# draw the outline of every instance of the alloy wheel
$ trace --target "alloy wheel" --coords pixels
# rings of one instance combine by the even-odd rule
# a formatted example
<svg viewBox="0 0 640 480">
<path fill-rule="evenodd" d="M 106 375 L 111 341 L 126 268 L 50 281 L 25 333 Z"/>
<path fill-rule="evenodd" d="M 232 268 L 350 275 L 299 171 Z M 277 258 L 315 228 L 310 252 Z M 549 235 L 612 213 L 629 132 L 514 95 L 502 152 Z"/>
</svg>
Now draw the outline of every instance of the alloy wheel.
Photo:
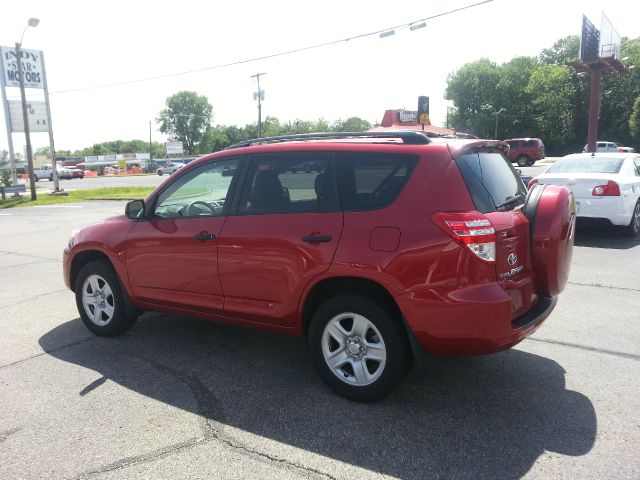
<svg viewBox="0 0 640 480">
<path fill-rule="evenodd" d="M 322 354 L 327 365 L 334 375 L 342 381 L 350 385 L 359 386 L 369 385 L 376 381 L 383 373 L 387 358 L 387 350 L 382 336 L 374 324 L 362 315 L 353 313 L 342 313 L 331 318 L 324 328 L 322 339 Z"/>
<path fill-rule="evenodd" d="M 87 277 L 82 286 L 82 303 L 86 314 L 90 321 L 99 326 L 104 326 L 110 323 L 114 316 L 115 310 L 114 296 L 111 287 L 101 275 L 93 274 Z"/>
</svg>

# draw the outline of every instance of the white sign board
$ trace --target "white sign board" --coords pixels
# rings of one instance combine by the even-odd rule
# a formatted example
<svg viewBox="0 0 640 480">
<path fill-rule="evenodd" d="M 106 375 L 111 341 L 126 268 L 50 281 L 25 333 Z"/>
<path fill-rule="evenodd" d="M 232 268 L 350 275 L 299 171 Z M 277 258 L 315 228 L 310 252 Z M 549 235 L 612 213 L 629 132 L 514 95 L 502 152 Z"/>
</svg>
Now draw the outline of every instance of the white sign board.
<svg viewBox="0 0 640 480">
<path fill-rule="evenodd" d="M 35 88 L 44 89 L 44 84 L 42 51 L 21 49 L 22 64 L 25 88 Z M 20 86 L 18 75 L 18 65 L 15 48 L 9 47 L 0 47 L 0 53 L 2 58 L 3 68 L 5 75 L 3 81 L 6 86 L 16 87 Z"/>
<path fill-rule="evenodd" d="M 49 128 L 47 116 L 46 102 L 32 101 L 27 103 L 27 114 L 29 129 L 32 132 L 48 132 Z M 24 132 L 25 130 L 24 126 L 22 105 L 21 101 L 8 101 L 10 118 L 11 130 L 13 132 Z"/>
<path fill-rule="evenodd" d="M 167 155 L 179 155 L 183 154 L 184 151 L 182 142 L 178 141 L 168 141 L 170 142 L 165 142 L 165 146 Z"/>
<path fill-rule="evenodd" d="M 399 113 L 399 118 L 400 122 L 404 123 L 407 122 L 416 122 L 417 120 L 417 111 L 411 111 L 401 110 Z"/>
</svg>

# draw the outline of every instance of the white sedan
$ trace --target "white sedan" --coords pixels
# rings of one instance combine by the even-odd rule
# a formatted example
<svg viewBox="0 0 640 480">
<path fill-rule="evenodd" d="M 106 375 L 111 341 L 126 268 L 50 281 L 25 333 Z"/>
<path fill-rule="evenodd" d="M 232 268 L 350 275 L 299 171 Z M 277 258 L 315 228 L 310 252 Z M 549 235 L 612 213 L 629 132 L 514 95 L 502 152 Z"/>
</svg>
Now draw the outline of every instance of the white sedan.
<svg viewBox="0 0 640 480">
<path fill-rule="evenodd" d="M 636 236 L 640 231 L 640 154 L 611 153 L 586 153 L 569 155 L 560 159 L 543 173 L 532 180 L 530 186 L 536 183 L 541 184 L 563 185 L 572 190 L 576 198 L 578 218 L 604 219 L 617 226 L 622 226 L 628 236 Z"/>
</svg>

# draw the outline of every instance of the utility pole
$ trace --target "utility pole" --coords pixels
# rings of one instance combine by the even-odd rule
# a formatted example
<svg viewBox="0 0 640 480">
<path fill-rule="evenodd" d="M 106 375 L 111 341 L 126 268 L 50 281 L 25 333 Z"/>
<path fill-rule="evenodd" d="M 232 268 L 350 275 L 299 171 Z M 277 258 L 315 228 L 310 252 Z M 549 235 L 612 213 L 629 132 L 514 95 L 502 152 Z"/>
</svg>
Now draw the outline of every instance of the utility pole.
<svg viewBox="0 0 640 480">
<path fill-rule="evenodd" d="M 258 92 L 254 94 L 254 101 L 257 97 L 258 103 L 258 124 L 257 135 L 260 139 L 262 130 L 261 119 L 261 102 L 264 98 L 264 92 L 260 88 L 260 76 L 267 74 L 263 72 L 251 76 L 252 78 L 256 78 L 257 82 Z"/>
<path fill-rule="evenodd" d="M 35 184 L 35 180 L 33 162 L 32 147 L 30 137 L 26 97 L 23 74 L 21 48 L 21 43 L 16 42 L 15 47 L 18 71 L 18 75 L 21 95 L 22 107 L 27 154 L 27 158 L 29 173 L 31 200 L 35 201 L 37 198 Z M 53 163 L 54 172 L 52 174 L 56 175 L 55 168 L 55 160 Z"/>
</svg>

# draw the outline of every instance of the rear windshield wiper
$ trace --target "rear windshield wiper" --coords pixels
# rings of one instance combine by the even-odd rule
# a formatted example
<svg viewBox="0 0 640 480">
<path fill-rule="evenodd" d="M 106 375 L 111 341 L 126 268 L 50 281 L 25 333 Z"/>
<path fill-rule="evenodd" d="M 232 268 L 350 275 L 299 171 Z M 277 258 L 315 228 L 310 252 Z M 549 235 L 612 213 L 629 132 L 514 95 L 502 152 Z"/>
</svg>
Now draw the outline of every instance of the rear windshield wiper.
<svg viewBox="0 0 640 480">
<path fill-rule="evenodd" d="M 516 194 L 515 196 L 509 198 L 504 202 L 500 203 L 500 204 L 495 206 L 495 209 L 498 210 L 507 206 L 517 201 L 524 200 L 524 196 L 520 194 Z"/>
</svg>

